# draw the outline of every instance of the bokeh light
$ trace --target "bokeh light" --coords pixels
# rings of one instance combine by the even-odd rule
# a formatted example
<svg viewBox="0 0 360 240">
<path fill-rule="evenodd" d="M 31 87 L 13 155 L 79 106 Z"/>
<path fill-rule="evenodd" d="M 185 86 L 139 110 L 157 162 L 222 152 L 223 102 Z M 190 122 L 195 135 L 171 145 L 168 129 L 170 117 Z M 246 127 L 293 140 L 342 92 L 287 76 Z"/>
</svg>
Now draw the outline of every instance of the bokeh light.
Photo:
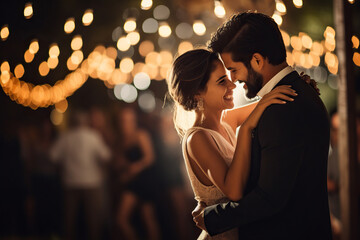
<svg viewBox="0 0 360 240">
<path fill-rule="evenodd" d="M 83 45 L 83 41 L 81 36 L 80 35 L 76 35 L 76 37 L 75 35 L 71 42 L 71 46 L 72 50 L 76 51 L 77 50 L 81 49 Z"/>
<path fill-rule="evenodd" d="M 138 32 L 134 31 L 135 32 L 130 32 L 126 37 L 129 41 L 131 45 L 136 45 L 140 40 L 140 34 Z"/>
<path fill-rule="evenodd" d="M 353 37 L 352 35 L 352 39 L 351 39 L 353 44 L 353 48 L 357 49 L 358 47 L 359 49 L 359 38 L 354 35 Z"/>
<path fill-rule="evenodd" d="M 277 1 L 276 4 L 276 10 L 281 14 L 285 14 L 286 12 L 286 8 L 285 4 L 281 1 Z"/>
<path fill-rule="evenodd" d="M 143 72 L 139 72 L 141 73 L 137 73 L 134 77 L 134 81 L 133 79 L 134 85 L 135 87 L 140 90 L 145 90 L 150 86 L 151 80 L 148 74 Z"/>
<path fill-rule="evenodd" d="M 170 15 L 170 11 L 168 7 L 164 5 L 159 5 L 154 9 L 153 14 L 154 18 L 158 20 L 164 20 L 168 19 Z"/>
<path fill-rule="evenodd" d="M 2 27 L 0 32 L 0 36 L 3 41 L 4 41 L 8 38 L 10 31 L 9 33 L 9 29 L 7 25 L 6 25 Z"/>
<path fill-rule="evenodd" d="M 133 85 L 129 84 L 125 84 L 121 89 L 120 94 L 122 100 L 128 103 L 132 103 L 133 102 L 137 99 L 138 93 L 136 89 Z"/>
<path fill-rule="evenodd" d="M 64 118 L 62 113 L 59 112 L 55 109 L 54 108 L 51 112 L 50 117 L 51 122 L 55 125 L 57 125 L 55 126 L 61 125 L 62 121 L 63 123 L 63 118 Z"/>
<path fill-rule="evenodd" d="M 134 18 L 129 18 L 124 24 L 124 28 L 125 32 L 129 33 L 130 32 L 134 31 L 135 30 L 137 25 L 136 26 L 136 22 Z"/>
<path fill-rule="evenodd" d="M 93 10 L 91 9 L 87 9 L 84 14 L 82 18 L 82 21 L 84 26 L 88 26 L 92 23 L 94 18 L 93 14 Z"/>
<path fill-rule="evenodd" d="M 29 48 L 30 53 L 35 54 L 39 51 L 39 44 L 37 40 L 35 39 L 34 41 L 33 39 L 30 45 Z"/>
<path fill-rule="evenodd" d="M 166 38 L 170 36 L 172 32 L 170 27 L 167 23 L 163 22 L 164 23 L 160 23 L 160 26 L 158 30 L 160 36 Z"/>
<path fill-rule="evenodd" d="M 133 70 L 134 66 L 134 63 L 132 59 L 130 58 L 125 58 L 121 60 L 119 66 L 120 70 L 125 73 L 129 73 Z"/>
<path fill-rule="evenodd" d="M 280 26 L 282 25 L 283 20 L 281 16 L 279 14 L 275 13 L 272 15 L 272 17 L 276 23 Z"/>
<path fill-rule="evenodd" d="M 126 51 L 130 48 L 130 44 L 131 45 L 129 40 L 125 37 L 121 37 L 117 42 L 117 48 L 121 51 Z"/>
<path fill-rule="evenodd" d="M 31 53 L 30 50 L 27 50 L 24 55 L 24 59 L 26 63 L 28 63 L 32 62 L 32 61 L 34 58 L 34 54 Z"/>
<path fill-rule="evenodd" d="M 46 76 L 48 74 L 50 70 L 48 65 L 47 62 L 43 61 L 45 62 L 42 62 L 39 66 L 39 72 L 41 76 Z"/>
<path fill-rule="evenodd" d="M 146 10 L 152 9 L 151 8 L 153 4 L 153 1 L 151 0 L 142 0 L 141 3 L 141 9 Z"/>
<path fill-rule="evenodd" d="M 154 45 L 151 41 L 147 40 L 142 42 L 141 43 L 139 46 L 139 54 L 144 57 L 149 53 L 153 51 L 154 51 Z"/>
<path fill-rule="evenodd" d="M 158 21 L 153 18 L 149 18 L 145 20 L 142 25 L 142 30 L 143 28 L 144 33 L 153 33 L 157 32 L 159 24 L 158 25 Z"/>
<path fill-rule="evenodd" d="M 69 34 L 74 31 L 75 27 L 75 22 L 74 18 L 70 18 L 65 22 L 64 27 L 64 29 L 65 33 Z"/>
<path fill-rule="evenodd" d="M 55 108 L 59 113 L 63 113 L 67 110 L 68 106 L 68 101 L 65 99 L 63 99 L 63 100 L 56 103 L 55 104 Z"/>
<path fill-rule="evenodd" d="M 175 30 L 176 35 L 180 38 L 183 39 L 188 39 L 192 37 L 193 35 L 193 29 L 191 25 L 187 23 L 183 22 L 178 25 L 177 26 Z"/>
<path fill-rule="evenodd" d="M 59 56 L 60 52 L 60 50 L 57 44 L 55 43 L 51 45 L 49 49 L 49 56 L 52 58 L 57 58 Z"/>
<path fill-rule="evenodd" d="M 140 108 L 145 112 L 151 112 L 155 109 L 156 105 L 156 101 L 155 97 L 153 93 L 149 91 L 143 93 L 139 96 L 138 103 Z"/>
<path fill-rule="evenodd" d="M 19 79 L 24 75 L 25 71 L 25 70 L 22 64 L 18 64 L 15 68 L 14 71 L 15 77 L 17 77 Z"/>
<path fill-rule="evenodd" d="M 178 47 L 178 54 L 181 55 L 186 52 L 192 50 L 194 48 L 192 43 L 188 41 L 184 41 L 180 43 Z"/>
<path fill-rule="evenodd" d="M 214 13 L 218 18 L 222 18 L 225 17 L 226 13 L 225 9 L 222 4 L 221 2 L 216 0 L 214 3 L 215 3 L 214 12 Z"/>
<path fill-rule="evenodd" d="M 26 3 L 25 5 L 24 12 L 24 16 L 26 19 L 30 19 L 33 15 L 33 10 L 32 3 Z"/>
<path fill-rule="evenodd" d="M 303 5 L 303 1 L 301 0 L 293 0 L 293 3 L 296 8 L 301 8 Z"/>
<path fill-rule="evenodd" d="M 206 27 L 203 22 L 204 21 L 199 20 L 195 20 L 197 21 L 194 21 L 193 25 L 193 29 L 196 34 L 200 36 L 203 36 L 206 32 Z"/>
</svg>

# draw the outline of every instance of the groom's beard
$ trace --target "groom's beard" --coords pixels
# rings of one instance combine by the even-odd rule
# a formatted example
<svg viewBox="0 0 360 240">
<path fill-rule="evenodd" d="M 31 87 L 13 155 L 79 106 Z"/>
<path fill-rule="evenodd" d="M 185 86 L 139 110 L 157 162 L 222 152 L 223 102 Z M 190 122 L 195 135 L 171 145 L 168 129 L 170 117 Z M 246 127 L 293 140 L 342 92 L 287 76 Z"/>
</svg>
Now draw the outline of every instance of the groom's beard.
<svg viewBox="0 0 360 240">
<path fill-rule="evenodd" d="M 246 80 L 247 91 L 246 96 L 250 99 L 255 97 L 262 87 L 263 81 L 263 76 L 255 71 L 250 65 L 248 68 L 247 66 L 248 73 L 247 82 Z"/>
</svg>

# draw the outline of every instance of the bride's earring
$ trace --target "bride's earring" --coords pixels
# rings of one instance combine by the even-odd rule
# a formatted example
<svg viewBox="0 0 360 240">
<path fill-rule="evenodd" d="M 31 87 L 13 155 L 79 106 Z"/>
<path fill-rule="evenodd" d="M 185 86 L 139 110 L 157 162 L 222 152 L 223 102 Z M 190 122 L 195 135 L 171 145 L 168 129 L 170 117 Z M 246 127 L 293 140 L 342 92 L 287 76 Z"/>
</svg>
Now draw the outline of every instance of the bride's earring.
<svg viewBox="0 0 360 240">
<path fill-rule="evenodd" d="M 197 101 L 197 108 L 201 113 L 201 122 L 202 124 L 205 118 L 204 113 L 204 103 L 202 98 L 198 98 L 200 99 Z"/>
</svg>

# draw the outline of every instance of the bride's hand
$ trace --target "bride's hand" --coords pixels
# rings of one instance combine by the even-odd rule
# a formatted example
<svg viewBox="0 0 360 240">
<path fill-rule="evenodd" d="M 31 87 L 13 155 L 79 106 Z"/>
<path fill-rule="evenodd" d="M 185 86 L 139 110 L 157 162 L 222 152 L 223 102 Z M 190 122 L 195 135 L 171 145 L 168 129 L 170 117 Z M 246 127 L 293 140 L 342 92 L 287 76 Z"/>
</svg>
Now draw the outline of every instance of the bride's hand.
<svg viewBox="0 0 360 240">
<path fill-rule="evenodd" d="M 267 94 L 262 97 L 253 111 L 245 121 L 242 126 L 247 128 L 250 130 L 254 129 L 256 127 L 259 120 L 263 112 L 266 108 L 272 104 L 286 104 L 286 101 L 294 101 L 294 100 L 291 96 L 297 96 L 297 95 L 296 91 L 291 88 L 291 85 L 282 85 L 277 87 Z"/>
</svg>

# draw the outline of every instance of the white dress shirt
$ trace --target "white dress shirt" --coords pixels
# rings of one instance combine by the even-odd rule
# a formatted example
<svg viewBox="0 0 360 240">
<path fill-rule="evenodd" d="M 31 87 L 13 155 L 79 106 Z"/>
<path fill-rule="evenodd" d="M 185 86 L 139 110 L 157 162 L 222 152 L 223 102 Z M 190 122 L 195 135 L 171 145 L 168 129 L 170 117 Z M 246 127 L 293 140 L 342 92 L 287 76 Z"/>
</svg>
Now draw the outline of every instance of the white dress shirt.
<svg viewBox="0 0 360 240">
<path fill-rule="evenodd" d="M 279 72 L 265 84 L 262 88 L 258 93 L 257 96 L 262 97 L 266 94 L 270 92 L 278 83 L 279 81 L 292 72 L 295 71 L 291 66 L 287 66 Z"/>
<path fill-rule="evenodd" d="M 101 166 L 101 162 L 109 162 L 111 154 L 109 149 L 99 134 L 95 131 L 86 127 L 81 127 L 69 131 L 60 136 L 51 149 L 50 154 L 53 161 L 61 163 L 63 167 L 63 173 L 62 180 L 66 187 L 71 188 L 90 188 L 102 186 L 103 180 L 103 170 Z"/>
</svg>

